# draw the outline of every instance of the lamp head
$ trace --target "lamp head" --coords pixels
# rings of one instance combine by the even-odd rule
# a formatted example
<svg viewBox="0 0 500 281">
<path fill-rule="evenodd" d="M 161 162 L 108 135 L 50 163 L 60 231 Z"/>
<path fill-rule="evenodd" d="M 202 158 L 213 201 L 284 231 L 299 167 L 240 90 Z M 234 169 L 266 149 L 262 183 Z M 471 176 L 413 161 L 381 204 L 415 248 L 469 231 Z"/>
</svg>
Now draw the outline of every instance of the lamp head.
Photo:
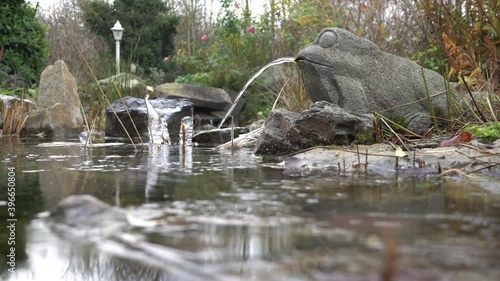
<svg viewBox="0 0 500 281">
<path fill-rule="evenodd" d="M 120 40 L 122 39 L 123 32 L 124 30 L 119 21 L 117 21 L 113 27 L 111 29 L 113 33 L 114 39 L 119 41 Z"/>
</svg>

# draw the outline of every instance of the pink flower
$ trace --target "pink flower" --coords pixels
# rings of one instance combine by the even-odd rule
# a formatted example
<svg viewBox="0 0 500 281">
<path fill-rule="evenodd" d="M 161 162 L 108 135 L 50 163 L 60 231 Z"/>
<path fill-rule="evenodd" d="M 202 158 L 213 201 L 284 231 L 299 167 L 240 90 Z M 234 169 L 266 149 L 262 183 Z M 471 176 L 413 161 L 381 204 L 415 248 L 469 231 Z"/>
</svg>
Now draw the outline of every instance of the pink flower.
<svg viewBox="0 0 500 281">
<path fill-rule="evenodd" d="M 255 33 L 255 26 L 249 26 L 251 27 L 246 27 L 246 32 L 249 33 Z"/>
<path fill-rule="evenodd" d="M 208 36 L 206 35 L 204 35 L 201 37 L 201 41 L 205 42 L 208 41 Z"/>
<path fill-rule="evenodd" d="M 240 6 L 240 3 L 238 2 L 234 2 L 234 6 L 237 10 Z"/>
</svg>

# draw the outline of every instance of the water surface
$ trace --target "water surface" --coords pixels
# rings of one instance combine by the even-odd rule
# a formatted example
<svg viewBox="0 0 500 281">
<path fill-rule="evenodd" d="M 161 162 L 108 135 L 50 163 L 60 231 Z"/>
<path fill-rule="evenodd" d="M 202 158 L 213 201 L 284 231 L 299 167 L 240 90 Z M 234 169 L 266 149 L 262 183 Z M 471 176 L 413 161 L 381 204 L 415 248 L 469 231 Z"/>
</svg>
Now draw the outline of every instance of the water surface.
<svg viewBox="0 0 500 281">
<path fill-rule="evenodd" d="M 4 280 L 251 280 L 377 280 L 389 268 L 396 268 L 398 280 L 500 280 L 500 195 L 479 188 L 470 181 L 447 178 L 408 177 L 355 174 L 339 175 L 336 171 L 322 170 L 307 171 L 287 169 L 282 162 L 269 161 L 253 156 L 250 150 L 218 152 L 208 148 L 164 146 L 134 152 L 130 145 L 104 145 L 90 150 L 82 148 L 77 142 L 43 142 L 36 140 L 17 140 L 0 138 L 1 162 L 1 190 L 7 189 L 6 172 L 8 167 L 16 167 L 16 210 L 18 220 L 16 230 L 16 274 L 8 273 L 5 258 L 8 253 L 7 234 L 2 230 L 0 238 L 0 277 Z M 46 217 L 47 211 L 64 198 L 72 194 L 91 194 L 112 205 L 128 209 L 134 217 L 145 219 L 160 219 L 169 223 L 154 227 L 133 227 L 114 234 L 85 229 L 75 234 L 53 224 Z M 4 193 L 0 197 L 0 222 L 7 224 L 6 197 Z"/>
</svg>

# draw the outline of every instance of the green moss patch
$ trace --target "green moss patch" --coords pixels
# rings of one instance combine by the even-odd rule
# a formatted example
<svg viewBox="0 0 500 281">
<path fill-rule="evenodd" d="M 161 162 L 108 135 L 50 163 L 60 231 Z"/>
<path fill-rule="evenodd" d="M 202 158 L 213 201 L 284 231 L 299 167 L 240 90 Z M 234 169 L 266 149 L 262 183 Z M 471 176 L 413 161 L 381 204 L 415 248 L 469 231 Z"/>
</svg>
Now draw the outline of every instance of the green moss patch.
<svg viewBox="0 0 500 281">
<path fill-rule="evenodd" d="M 500 139 L 500 122 L 491 122 L 491 123 L 484 125 L 471 125 L 466 127 L 465 130 L 469 132 L 480 139 L 481 141 L 492 142 L 498 139 Z"/>
</svg>

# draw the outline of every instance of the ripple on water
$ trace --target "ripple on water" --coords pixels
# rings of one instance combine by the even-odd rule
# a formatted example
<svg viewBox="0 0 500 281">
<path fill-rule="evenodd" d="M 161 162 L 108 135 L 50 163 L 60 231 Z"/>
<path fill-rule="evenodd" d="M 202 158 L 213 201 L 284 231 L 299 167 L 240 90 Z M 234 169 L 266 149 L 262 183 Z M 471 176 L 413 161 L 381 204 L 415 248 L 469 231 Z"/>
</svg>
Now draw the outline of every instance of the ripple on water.
<svg viewBox="0 0 500 281">
<path fill-rule="evenodd" d="M 33 173 L 37 173 L 44 172 L 47 170 L 43 169 L 39 169 L 35 170 L 23 170 L 22 173 L 28 173 L 26 174 Z"/>
<path fill-rule="evenodd" d="M 94 150 L 92 155 L 78 148 L 59 160 L 68 161 L 55 167 L 61 170 L 73 170 L 75 182 L 66 181 L 55 189 L 50 182 L 43 186 L 41 179 L 53 178 L 52 168 L 31 160 L 56 161 L 48 155 L 64 156 L 53 147 L 37 148 L 27 152 L 30 157 L 19 157 L 33 165 L 23 172 L 41 175 L 34 184 L 33 190 L 44 192 L 51 189 L 61 198 L 60 192 L 93 193 L 110 203 L 128 207 L 135 218 L 146 220 L 163 220 L 168 223 L 156 226 L 131 227 L 94 241 L 97 249 L 69 239 L 57 232 L 41 229 L 37 219 L 26 227 L 29 261 L 16 281 L 35 280 L 50 263 L 51 271 L 43 281 L 52 280 L 54 275 L 67 276 L 68 280 L 87 281 L 86 276 L 116 277 L 117 272 L 128 272 L 123 281 L 140 280 L 137 274 L 156 268 L 164 279 L 185 280 L 333 280 L 376 280 L 385 254 L 386 234 L 394 230 L 400 246 L 400 259 L 397 263 L 405 273 L 412 269 L 437 269 L 444 277 L 446 272 L 473 274 L 477 278 L 457 280 L 500 280 L 498 238 L 500 234 L 499 198 L 475 188 L 455 196 L 446 182 L 391 177 L 377 178 L 362 175 L 344 176 L 329 172 L 299 173 L 291 175 L 277 163 L 264 163 L 247 151 L 221 153 L 193 148 L 193 153 L 184 156 L 174 147 L 168 148 L 168 153 L 153 157 L 148 152 L 135 154 L 121 146 Z M 144 196 L 147 188 L 158 197 Z M 397 280 L 411 280 L 409 276 Z M 447 279 L 421 279 L 426 281 Z"/>
<path fill-rule="evenodd" d="M 58 147 L 80 147 L 84 148 L 86 147 L 78 142 L 43 142 L 45 143 L 40 143 L 36 145 L 39 147 L 51 148 Z M 126 146 L 129 144 L 121 143 L 97 143 L 90 145 L 95 148 L 108 147 L 122 146 Z"/>
</svg>

